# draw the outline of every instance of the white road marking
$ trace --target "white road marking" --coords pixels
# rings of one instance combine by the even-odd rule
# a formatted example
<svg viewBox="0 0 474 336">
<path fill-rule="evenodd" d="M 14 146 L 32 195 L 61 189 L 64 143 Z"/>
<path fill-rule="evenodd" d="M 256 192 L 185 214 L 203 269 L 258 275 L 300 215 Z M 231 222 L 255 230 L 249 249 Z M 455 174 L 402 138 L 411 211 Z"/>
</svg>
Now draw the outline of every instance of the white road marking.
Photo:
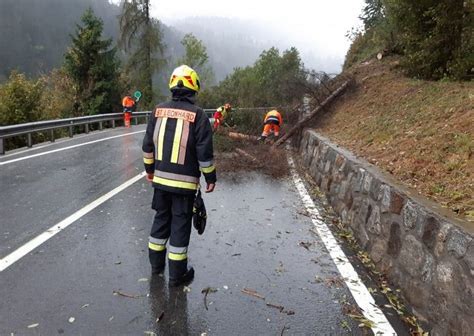
<svg viewBox="0 0 474 336">
<path fill-rule="evenodd" d="M 88 137 L 99 134 L 104 135 L 118 130 L 119 128 L 115 129 L 105 129 L 101 131 L 91 131 L 87 134 L 83 133 L 75 135 L 76 136 L 72 138 L 66 137 L 62 138 L 58 138 L 55 142 L 48 142 L 37 144 L 30 148 L 24 149 L 19 149 L 16 151 L 10 151 L 0 157 L 2 158 L 6 158 L 19 155 L 33 151 L 42 149 L 56 145 L 61 144 L 67 143 L 73 141 L 83 139 L 84 137 Z"/>
<path fill-rule="evenodd" d="M 0 259 L 0 272 L 1 272 L 28 254 L 48 240 L 88 213 L 97 207 L 144 177 L 146 173 L 144 172 L 126 181 L 126 182 L 100 197 L 60 222 L 51 227 L 47 230 L 14 251 L 2 259 Z"/>
<path fill-rule="evenodd" d="M 324 222 L 320 214 L 296 170 L 293 159 L 289 156 L 288 161 L 291 168 L 291 174 L 296 187 L 318 233 L 343 279 L 359 307 L 360 307 L 365 318 L 375 323 L 372 329 L 375 335 L 397 335 L 390 323 L 379 307 L 375 303 L 374 299 L 362 281 L 344 253 L 326 224 Z"/>
<path fill-rule="evenodd" d="M 91 141 L 74 145 L 57 149 L 39 153 L 27 156 L 0 162 L 0 166 L 15 162 L 16 162 L 32 158 L 45 155 L 54 153 L 83 146 L 105 141 L 116 138 L 128 136 L 135 134 L 142 133 L 143 133 L 147 130 L 142 130 L 140 131 L 132 132 L 109 137 Z"/>
</svg>

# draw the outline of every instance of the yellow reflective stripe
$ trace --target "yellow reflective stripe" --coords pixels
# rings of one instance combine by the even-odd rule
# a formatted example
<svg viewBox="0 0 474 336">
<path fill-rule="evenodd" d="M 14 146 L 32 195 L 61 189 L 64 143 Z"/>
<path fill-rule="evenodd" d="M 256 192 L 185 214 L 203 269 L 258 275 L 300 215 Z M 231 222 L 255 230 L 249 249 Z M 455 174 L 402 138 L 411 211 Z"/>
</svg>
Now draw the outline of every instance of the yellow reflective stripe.
<svg viewBox="0 0 474 336">
<path fill-rule="evenodd" d="M 200 168 L 203 173 L 210 173 L 212 172 L 216 169 L 215 166 L 211 165 L 213 166 L 207 167 L 202 167 Z"/>
<path fill-rule="evenodd" d="M 166 249 L 166 245 L 156 244 L 149 242 L 148 246 L 149 248 L 150 249 L 154 251 L 164 251 Z"/>
<path fill-rule="evenodd" d="M 181 181 L 171 180 L 155 176 L 154 175 L 153 182 L 164 185 L 172 187 L 187 189 L 196 190 L 198 189 L 198 184 L 196 183 L 185 182 Z"/>
<path fill-rule="evenodd" d="M 145 164 L 152 164 L 154 163 L 154 159 L 152 158 L 145 158 L 144 156 L 143 160 Z"/>
<path fill-rule="evenodd" d="M 164 138 L 167 120 L 167 118 L 163 118 L 161 122 L 158 139 L 158 145 L 157 158 L 160 162 L 163 158 L 163 148 Z"/>
<path fill-rule="evenodd" d="M 177 163 L 178 161 L 179 152 L 181 139 L 183 128 L 183 120 L 181 119 L 177 119 L 176 126 L 172 150 L 171 159 L 171 163 Z"/>
<path fill-rule="evenodd" d="M 170 252 L 168 254 L 168 258 L 171 260 L 177 261 L 181 261 L 187 259 L 187 254 L 178 254 Z"/>
<path fill-rule="evenodd" d="M 172 173 L 161 171 L 157 169 L 154 173 L 155 176 L 159 177 L 176 181 L 180 181 L 194 183 L 199 183 L 199 178 L 197 177 L 186 175 Z"/>
</svg>

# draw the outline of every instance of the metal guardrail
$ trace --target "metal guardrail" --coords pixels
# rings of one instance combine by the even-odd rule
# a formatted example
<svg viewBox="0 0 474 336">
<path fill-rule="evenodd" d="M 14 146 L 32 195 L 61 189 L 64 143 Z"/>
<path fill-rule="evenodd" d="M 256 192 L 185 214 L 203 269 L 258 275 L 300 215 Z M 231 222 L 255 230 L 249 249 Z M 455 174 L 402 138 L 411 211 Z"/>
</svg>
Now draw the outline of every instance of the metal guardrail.
<svg viewBox="0 0 474 336">
<path fill-rule="evenodd" d="M 98 124 L 100 130 L 102 130 L 105 122 L 110 122 L 112 128 L 116 128 L 116 120 L 123 120 L 123 113 L 111 113 L 107 114 L 104 114 L 71 118 L 51 120 L 34 122 L 15 125 L 4 126 L 0 127 L 0 155 L 5 154 L 5 139 L 27 134 L 27 146 L 32 147 L 33 145 L 32 134 L 40 132 L 50 132 L 50 141 L 54 143 L 55 139 L 54 130 L 64 128 L 68 128 L 69 136 L 72 138 L 74 134 L 74 127 L 84 125 L 85 133 L 89 133 L 89 125 L 94 124 Z M 146 118 L 147 122 L 151 111 L 144 111 L 142 112 L 134 112 L 132 115 L 132 121 L 134 120 L 136 125 L 138 122 L 138 118 Z"/>
<path fill-rule="evenodd" d="M 90 124 L 98 124 L 100 130 L 102 130 L 105 122 L 110 122 L 110 127 L 115 128 L 117 120 L 123 120 L 123 113 L 111 113 L 105 114 L 70 118 L 33 122 L 21 124 L 5 126 L 0 126 L 0 155 L 5 155 L 5 139 L 23 135 L 27 135 L 27 145 L 30 149 L 33 145 L 33 141 L 32 134 L 40 132 L 50 132 L 50 141 L 55 142 L 55 136 L 54 131 L 58 129 L 68 128 L 69 137 L 72 138 L 74 135 L 74 127 L 84 125 L 85 133 L 89 133 Z M 132 120 L 138 125 L 138 118 L 145 118 L 147 123 L 151 111 L 132 112 Z M 235 111 L 255 110 L 256 111 L 273 109 L 273 107 L 260 107 L 256 108 L 237 108 L 232 110 Z M 207 116 L 211 119 L 216 109 L 203 109 Z"/>
</svg>

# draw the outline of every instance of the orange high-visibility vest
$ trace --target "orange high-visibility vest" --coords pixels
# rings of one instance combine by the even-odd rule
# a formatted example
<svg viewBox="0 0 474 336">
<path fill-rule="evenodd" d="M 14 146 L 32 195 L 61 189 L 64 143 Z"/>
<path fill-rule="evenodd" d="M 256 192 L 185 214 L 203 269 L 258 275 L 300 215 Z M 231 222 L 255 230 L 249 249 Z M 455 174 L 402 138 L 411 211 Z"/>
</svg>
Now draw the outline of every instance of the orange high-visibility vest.
<svg viewBox="0 0 474 336">
<path fill-rule="evenodd" d="M 125 96 L 122 101 L 122 106 L 125 107 L 130 108 L 134 106 L 135 105 L 135 101 L 129 96 Z"/>
<path fill-rule="evenodd" d="M 278 121 L 278 125 L 282 126 L 282 118 L 280 113 L 276 110 L 270 110 L 265 116 L 264 123 L 266 123 L 272 121 Z"/>
</svg>

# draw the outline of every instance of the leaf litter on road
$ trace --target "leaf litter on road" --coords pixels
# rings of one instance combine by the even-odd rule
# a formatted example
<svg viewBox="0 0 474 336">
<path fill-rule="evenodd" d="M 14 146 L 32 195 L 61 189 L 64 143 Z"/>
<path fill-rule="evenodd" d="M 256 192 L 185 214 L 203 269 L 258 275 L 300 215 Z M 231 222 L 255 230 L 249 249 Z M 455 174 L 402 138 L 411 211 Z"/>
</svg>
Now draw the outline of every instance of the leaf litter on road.
<svg viewBox="0 0 474 336">
<path fill-rule="evenodd" d="M 165 313 L 163 310 L 158 317 L 157 316 L 156 323 L 159 323 L 163 318 Z"/>
<path fill-rule="evenodd" d="M 252 289 L 246 288 L 245 288 L 241 290 L 241 292 L 248 295 L 253 296 L 260 299 L 265 300 L 265 297 L 260 294 L 256 291 Z"/>
<path fill-rule="evenodd" d="M 202 289 L 201 293 L 204 294 L 204 299 L 203 297 L 205 309 L 208 310 L 207 299 L 208 294 L 210 293 L 214 293 L 218 291 L 218 289 L 216 288 L 211 287 L 207 287 L 203 289 Z"/>
<path fill-rule="evenodd" d="M 309 249 L 312 244 L 311 242 L 303 242 L 303 241 L 299 243 L 300 244 L 298 245 L 303 247 L 309 251 L 311 249 Z"/>
<path fill-rule="evenodd" d="M 121 296 L 129 298 L 137 299 L 140 298 L 140 295 L 135 295 L 126 293 L 119 290 L 114 290 L 113 293 L 113 295 Z"/>
<path fill-rule="evenodd" d="M 284 309 L 284 307 L 280 305 L 276 304 L 268 303 L 267 301 L 266 305 L 269 307 L 275 308 L 279 310 L 281 313 Z"/>
</svg>

